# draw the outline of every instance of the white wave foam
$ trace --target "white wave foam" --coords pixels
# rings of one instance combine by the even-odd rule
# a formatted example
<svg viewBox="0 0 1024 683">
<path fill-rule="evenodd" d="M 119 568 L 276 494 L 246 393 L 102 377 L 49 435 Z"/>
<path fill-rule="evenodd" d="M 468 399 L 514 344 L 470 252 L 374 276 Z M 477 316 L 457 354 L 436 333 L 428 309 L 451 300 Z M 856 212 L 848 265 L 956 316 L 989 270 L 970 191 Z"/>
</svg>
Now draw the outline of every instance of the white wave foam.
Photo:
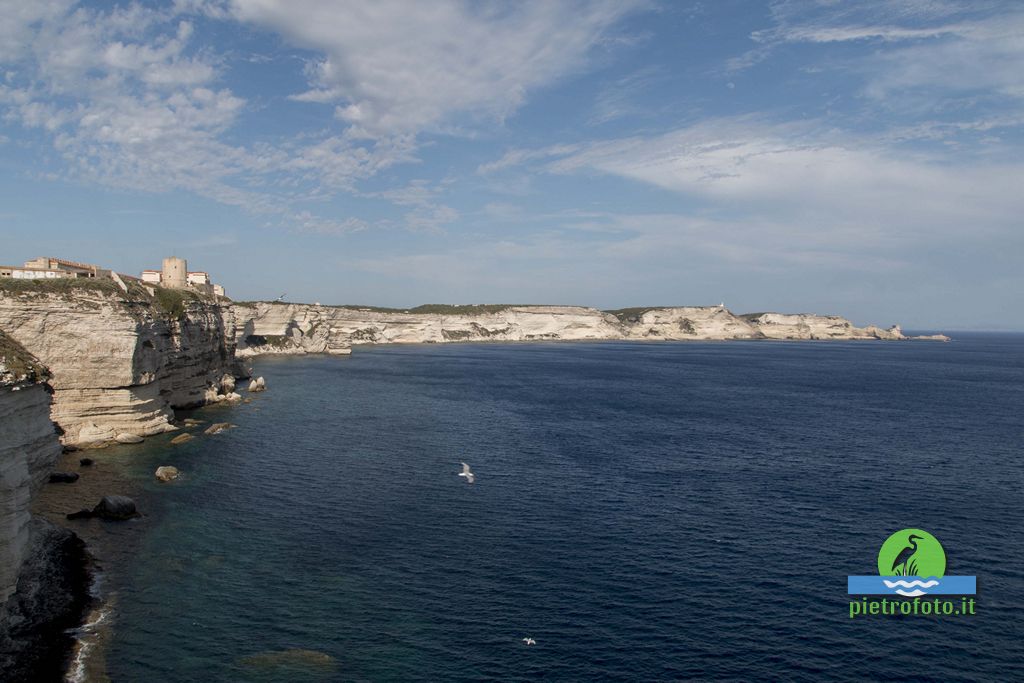
<svg viewBox="0 0 1024 683">
<path fill-rule="evenodd" d="M 88 679 L 87 663 L 94 648 L 94 643 L 90 637 L 95 635 L 97 628 L 105 623 L 112 612 L 109 607 L 102 607 L 92 612 L 89 616 L 97 615 L 92 620 L 75 629 L 70 629 L 69 632 L 76 635 L 76 647 L 72 662 L 65 676 L 65 682 L 70 683 L 85 683 Z"/>
<path fill-rule="evenodd" d="M 888 588 L 895 588 L 898 586 L 904 588 L 912 588 L 916 587 L 925 588 L 930 588 L 939 585 L 939 581 L 933 579 L 926 582 L 918 580 L 911 581 L 909 582 L 905 580 L 890 581 L 882 579 L 883 581 Z"/>
</svg>

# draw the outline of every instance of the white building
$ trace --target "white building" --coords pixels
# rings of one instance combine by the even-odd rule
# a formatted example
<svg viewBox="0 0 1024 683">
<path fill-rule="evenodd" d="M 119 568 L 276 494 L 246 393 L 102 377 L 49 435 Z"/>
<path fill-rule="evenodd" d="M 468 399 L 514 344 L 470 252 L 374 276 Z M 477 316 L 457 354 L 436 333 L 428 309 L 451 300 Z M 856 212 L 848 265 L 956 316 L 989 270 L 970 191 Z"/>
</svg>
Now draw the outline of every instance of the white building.
<svg viewBox="0 0 1024 683">
<path fill-rule="evenodd" d="M 187 282 L 191 285 L 211 285 L 208 273 L 202 271 L 187 272 Z"/>
<path fill-rule="evenodd" d="M 19 279 L 49 279 L 72 278 L 79 277 L 76 273 L 60 269 L 29 268 L 14 266 L 0 266 L 0 277 Z"/>
</svg>

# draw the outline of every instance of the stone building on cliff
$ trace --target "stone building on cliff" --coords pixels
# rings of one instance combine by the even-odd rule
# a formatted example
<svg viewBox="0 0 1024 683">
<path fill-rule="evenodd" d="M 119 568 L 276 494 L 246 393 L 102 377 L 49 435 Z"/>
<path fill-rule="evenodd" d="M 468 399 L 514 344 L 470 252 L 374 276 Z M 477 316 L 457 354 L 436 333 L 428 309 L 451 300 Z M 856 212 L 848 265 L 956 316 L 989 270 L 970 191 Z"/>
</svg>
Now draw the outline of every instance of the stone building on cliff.
<svg viewBox="0 0 1024 683">
<path fill-rule="evenodd" d="M 111 278 L 111 271 L 92 264 L 87 264 L 54 257 L 39 257 L 25 262 L 23 266 L 0 266 L 0 277 L 19 279 L 49 279 L 72 278 Z"/>
<path fill-rule="evenodd" d="M 163 259 L 161 270 L 143 270 L 141 274 L 142 281 L 149 284 L 156 284 L 166 287 L 177 289 L 192 289 L 202 293 L 222 297 L 226 295 L 223 286 L 212 283 L 209 274 L 204 271 L 189 271 L 186 259 L 173 256 Z"/>
</svg>

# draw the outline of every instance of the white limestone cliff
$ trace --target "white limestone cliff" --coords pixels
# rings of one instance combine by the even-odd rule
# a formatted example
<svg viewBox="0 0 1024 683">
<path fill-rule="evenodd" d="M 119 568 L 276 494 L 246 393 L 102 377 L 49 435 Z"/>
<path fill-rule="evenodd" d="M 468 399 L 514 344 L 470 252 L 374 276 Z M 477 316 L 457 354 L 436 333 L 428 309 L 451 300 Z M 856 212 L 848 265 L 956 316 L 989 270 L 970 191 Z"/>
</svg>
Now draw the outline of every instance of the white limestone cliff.
<svg viewBox="0 0 1024 683">
<path fill-rule="evenodd" d="M 883 329 L 872 325 L 857 329 L 848 319 L 837 316 L 827 316 L 812 314 L 796 314 L 762 313 L 742 316 L 749 322 L 766 338 L 775 339 L 802 339 L 811 340 L 834 339 L 868 339 L 901 340 L 907 339 L 898 325 Z"/>
<path fill-rule="evenodd" d="M 46 371 L 30 354 L 0 332 L 0 611 L 17 584 L 19 570 L 28 551 L 29 540 L 30 502 L 33 494 L 41 487 L 61 452 L 61 447 L 50 416 L 50 394 L 45 383 Z"/>
<path fill-rule="evenodd" d="M 284 303 L 257 302 L 235 305 L 238 331 L 237 352 L 240 357 L 264 354 L 347 353 L 353 345 L 388 343 L 443 343 L 463 341 L 597 340 L 645 339 L 650 340 L 828 339 L 837 340 L 879 339 L 884 340 L 906 339 L 897 325 L 886 330 L 875 326 L 855 327 L 849 320 L 836 316 L 766 313 L 737 316 L 722 306 L 642 308 L 607 311 L 573 306 L 425 306 L 407 311 L 348 306 L 339 307 Z"/>
<path fill-rule="evenodd" d="M 133 286 L 127 294 L 111 282 L 55 285 L 6 285 L 0 289 L 0 328 L 49 367 L 54 394 L 52 418 L 64 432 L 62 439 L 66 445 L 95 446 L 111 443 L 120 435 L 145 436 L 172 430 L 173 408 L 197 406 L 217 400 L 233 391 L 235 374 L 241 374 L 234 360 L 234 309 L 195 296 L 160 292 L 168 298 L 152 297 L 143 287 Z"/>
</svg>

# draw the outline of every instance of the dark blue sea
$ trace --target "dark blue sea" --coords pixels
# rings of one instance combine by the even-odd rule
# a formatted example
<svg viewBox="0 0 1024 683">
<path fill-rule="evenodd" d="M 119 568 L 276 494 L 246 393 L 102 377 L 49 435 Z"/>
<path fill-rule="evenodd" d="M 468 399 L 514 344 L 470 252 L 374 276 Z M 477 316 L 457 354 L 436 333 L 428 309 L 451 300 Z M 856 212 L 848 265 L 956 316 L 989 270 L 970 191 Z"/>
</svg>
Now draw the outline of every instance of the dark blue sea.
<svg viewBox="0 0 1024 683">
<path fill-rule="evenodd" d="M 258 359 L 255 365 L 270 389 L 246 405 L 198 410 L 191 417 L 237 423 L 238 428 L 167 449 L 154 441 L 120 462 L 139 487 L 145 531 L 133 545 L 101 548 L 113 630 L 102 655 L 112 681 L 408 681 L 412 680 L 1019 681 L 1024 669 L 1024 458 L 1024 335 L 962 334 L 951 343 L 785 342 L 426 345 L 357 348 L 352 356 Z M 878 549 L 891 532 L 910 527 L 928 530 L 945 546 L 949 573 L 978 576 L 976 616 L 849 616 L 846 576 L 875 573 Z M 174 464 L 186 474 L 177 483 L 157 484 L 151 473 L 160 464 Z M 472 486 L 456 474 L 467 461 L 478 477 Z"/>
</svg>

